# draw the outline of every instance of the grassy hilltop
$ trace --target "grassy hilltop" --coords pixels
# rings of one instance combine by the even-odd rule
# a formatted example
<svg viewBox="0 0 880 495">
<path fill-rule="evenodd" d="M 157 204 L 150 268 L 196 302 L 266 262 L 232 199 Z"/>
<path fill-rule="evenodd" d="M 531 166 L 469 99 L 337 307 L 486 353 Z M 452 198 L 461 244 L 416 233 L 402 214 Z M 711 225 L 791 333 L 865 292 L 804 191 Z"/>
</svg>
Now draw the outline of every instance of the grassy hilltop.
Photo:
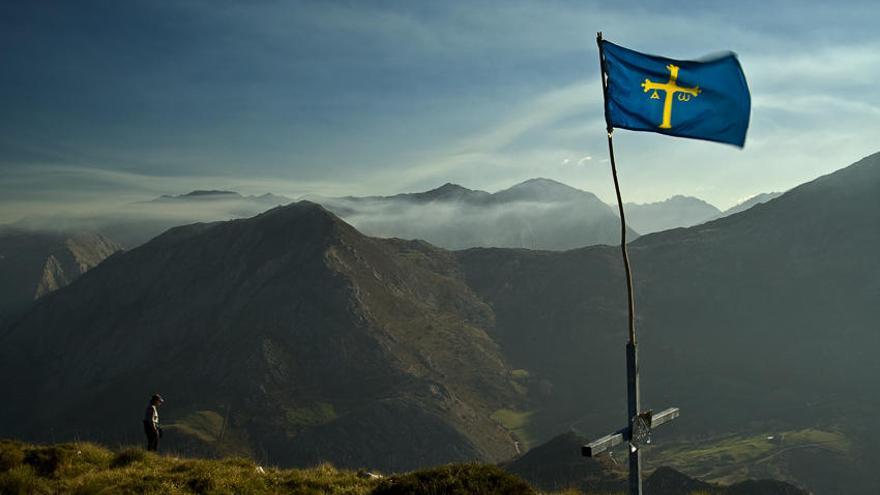
<svg viewBox="0 0 880 495">
<path fill-rule="evenodd" d="M 0 495 L 49 495 L 53 494 L 96 495 L 100 494 L 175 495 L 191 494 L 208 495 L 232 494 L 241 495 L 342 495 L 590 495 L 574 489 L 537 490 L 521 478 L 495 465 L 475 463 L 449 464 L 411 472 L 386 476 L 360 471 L 339 469 L 327 463 L 304 469 L 264 467 L 247 458 L 239 457 L 212 459 L 183 458 L 146 452 L 139 448 L 110 449 L 88 442 L 47 445 L 35 445 L 12 440 L 0 440 Z M 651 495 L 805 495 L 803 491 L 785 483 L 770 481 L 748 481 L 726 486 L 709 484 L 690 478 L 669 468 L 659 468 L 646 480 L 645 489 Z M 557 470 L 555 474 L 556 486 L 574 486 L 565 482 L 566 476 Z M 616 495 L 606 490 L 601 491 L 602 495 Z M 548 488 L 546 481 L 536 484 Z"/>
<path fill-rule="evenodd" d="M 36 495 L 61 493 L 77 495 L 112 494 L 235 494 L 246 495 L 281 494 L 309 495 L 340 494 L 365 495 L 397 495 L 421 493 L 466 494 L 499 494 L 527 495 L 536 493 L 526 482 L 491 465 L 479 464 L 452 464 L 425 470 L 387 477 L 375 477 L 355 471 L 341 470 L 325 464 L 306 469 L 288 469 L 264 468 L 246 458 L 229 458 L 221 460 L 182 458 L 148 453 L 138 448 L 130 448 L 114 451 L 92 443 L 72 443 L 42 446 L 0 439 L 0 495 L 32 494 Z"/>
</svg>

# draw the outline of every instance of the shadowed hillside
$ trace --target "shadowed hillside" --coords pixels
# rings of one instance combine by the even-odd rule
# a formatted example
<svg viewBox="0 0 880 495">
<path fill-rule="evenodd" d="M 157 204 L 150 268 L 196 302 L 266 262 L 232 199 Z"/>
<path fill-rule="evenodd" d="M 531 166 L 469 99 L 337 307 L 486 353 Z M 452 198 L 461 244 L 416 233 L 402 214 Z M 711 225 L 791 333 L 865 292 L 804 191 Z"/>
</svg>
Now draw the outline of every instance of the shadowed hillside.
<svg viewBox="0 0 880 495">
<path fill-rule="evenodd" d="M 782 192 L 772 192 L 770 193 L 761 193 L 751 197 L 718 214 L 717 218 L 729 216 L 749 209 L 759 204 L 763 204 L 782 195 Z"/>
<path fill-rule="evenodd" d="M 121 249 L 115 242 L 99 234 L 86 233 L 74 234 L 67 234 L 48 232 L 38 232 L 0 227 L 0 320 L 6 315 L 19 311 L 38 298 L 68 284 L 115 252 Z"/>
<path fill-rule="evenodd" d="M 467 459 L 499 460 L 514 454 L 513 439 L 489 417 L 495 409 L 516 406 L 521 395 L 508 379 L 506 363 L 484 330 L 494 325 L 492 312 L 454 274 L 454 258 L 439 250 L 432 261 L 440 273 L 429 271 L 409 259 L 404 247 L 366 238 L 315 204 L 300 203 L 268 211 L 252 219 L 174 228 L 148 244 L 107 261 L 74 286 L 45 297 L 19 323 L 2 333 L 2 384 L 15 398 L 3 410 L 2 433 L 38 438 L 74 435 L 117 442 L 134 433 L 145 398 L 158 389 L 169 398 L 166 419 L 194 452 L 241 452 L 264 456 L 277 463 L 302 465 L 327 459 L 344 466 L 368 465 L 393 470 Z"/>
<path fill-rule="evenodd" d="M 115 440 L 126 437 L 145 397 L 157 389 L 170 397 L 165 418 L 187 452 L 244 453 L 300 466 L 327 458 L 343 466 L 370 465 L 391 471 L 463 459 L 504 460 L 520 448 L 533 447 L 568 429 L 593 438 L 623 425 L 624 397 L 625 288 L 618 248 L 597 246 L 562 252 L 492 249 L 449 252 L 423 242 L 367 238 L 317 205 L 299 202 L 249 219 L 176 228 L 136 250 L 111 258 L 69 286 L 41 299 L 21 321 L 0 333 L 0 385 L 11 393 L 0 420 L 0 434 L 40 438 L 69 435 Z M 880 155 L 875 155 L 739 214 L 694 227 L 645 236 L 630 245 L 634 265 L 645 408 L 682 407 L 682 419 L 660 431 L 645 457 L 653 466 L 668 463 L 710 482 L 773 477 L 793 480 L 819 494 L 843 490 L 870 494 L 880 483 L 873 468 L 880 439 L 865 420 L 878 404 L 869 391 L 878 372 L 875 304 L 880 294 Z"/>
<path fill-rule="evenodd" d="M 733 431 L 752 432 L 814 428 L 837 430 L 858 441 L 850 453 L 830 452 L 821 445 L 789 451 L 770 460 L 783 463 L 786 475 L 806 480 L 817 493 L 833 493 L 843 485 L 870 492 L 880 484 L 870 465 L 880 443 L 880 437 L 866 429 L 863 419 L 877 404 L 877 397 L 867 393 L 880 370 L 875 350 L 880 346 L 875 307 L 880 297 L 880 259 L 873 254 L 880 249 L 880 157 L 877 153 L 849 167 L 796 188 L 770 202 L 756 206 L 740 214 L 690 228 L 644 236 L 631 244 L 641 351 L 644 407 L 657 410 L 673 405 L 682 406 L 682 421 L 657 434 L 661 446 L 664 436 L 690 435 L 691 440 Z M 471 250 L 458 253 L 469 283 L 497 314 L 495 337 L 513 367 L 527 370 L 533 385 L 529 425 L 522 428 L 533 437 L 546 438 L 563 428 L 575 428 L 593 438 L 623 424 L 624 398 L 625 287 L 618 250 L 607 247 L 595 247 L 560 253 L 495 250 Z"/>
</svg>

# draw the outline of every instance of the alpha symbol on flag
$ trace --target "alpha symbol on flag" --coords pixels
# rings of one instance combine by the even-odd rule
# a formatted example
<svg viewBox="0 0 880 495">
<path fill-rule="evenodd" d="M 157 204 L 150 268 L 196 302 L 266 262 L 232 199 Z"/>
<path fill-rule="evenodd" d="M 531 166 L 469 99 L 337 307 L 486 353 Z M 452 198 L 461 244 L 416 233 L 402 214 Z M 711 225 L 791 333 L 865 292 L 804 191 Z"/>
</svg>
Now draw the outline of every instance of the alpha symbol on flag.
<svg viewBox="0 0 880 495">
<path fill-rule="evenodd" d="M 662 121 L 658 128 L 667 129 L 672 129 L 671 121 L 673 97 L 678 93 L 678 100 L 683 102 L 688 101 L 693 97 L 698 96 L 701 92 L 699 86 L 691 88 L 677 85 L 677 81 L 679 70 L 678 66 L 670 64 L 666 66 L 670 73 L 670 79 L 665 83 L 660 83 L 652 81 L 646 78 L 641 85 L 645 93 L 654 90 L 651 99 L 660 99 L 656 90 L 663 90 L 665 93 Z"/>
</svg>

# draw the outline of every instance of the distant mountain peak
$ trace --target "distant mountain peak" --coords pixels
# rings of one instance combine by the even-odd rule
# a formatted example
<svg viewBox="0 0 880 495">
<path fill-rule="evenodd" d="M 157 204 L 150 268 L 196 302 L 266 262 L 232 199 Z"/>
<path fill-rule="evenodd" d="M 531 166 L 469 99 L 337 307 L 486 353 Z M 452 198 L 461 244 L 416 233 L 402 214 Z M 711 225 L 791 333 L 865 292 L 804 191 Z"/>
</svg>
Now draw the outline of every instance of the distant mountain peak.
<svg viewBox="0 0 880 495">
<path fill-rule="evenodd" d="M 558 181 L 548 178 L 539 177 L 535 178 L 532 178 L 519 183 L 511 187 L 510 189 L 525 187 L 552 187 L 570 190 L 578 190 L 578 189 Z"/>
<path fill-rule="evenodd" d="M 415 193 L 415 194 L 427 197 L 445 197 L 471 193 L 475 191 L 454 183 L 448 182 L 440 186 L 431 190 L 420 193 Z"/>
<path fill-rule="evenodd" d="M 627 222 L 631 227 L 641 234 L 646 234 L 681 227 L 687 227 L 699 224 L 716 217 L 721 212 L 718 208 L 703 200 L 692 196 L 678 194 L 664 200 L 650 203 L 624 203 Z"/>
<path fill-rule="evenodd" d="M 409 239 L 423 239 L 435 245 L 449 249 L 464 249 L 476 247 L 508 247 L 559 250 L 598 244 L 617 244 L 619 237 L 619 221 L 609 207 L 592 193 L 574 188 L 551 179 L 535 178 L 494 193 L 471 189 L 449 182 L 428 191 L 384 196 L 324 198 L 317 199 L 332 211 L 368 235 Z"/>
<path fill-rule="evenodd" d="M 538 177 L 526 180 L 507 189 L 494 193 L 493 198 L 497 201 L 541 201 L 545 200 L 554 201 L 568 201 L 580 198 L 596 198 L 593 194 L 573 187 L 551 179 Z"/>
<path fill-rule="evenodd" d="M 169 199 L 174 200 L 180 199 L 184 200 L 193 199 L 236 199 L 244 197 L 239 193 L 234 191 L 222 190 L 194 190 L 185 194 L 175 195 L 163 195 L 158 199 L 167 200 Z"/>
<path fill-rule="evenodd" d="M 309 200 L 300 200 L 285 205 L 281 205 L 264 212 L 257 216 L 292 214 L 306 213 L 333 218 L 339 220 L 336 216 L 320 204 Z"/>
<path fill-rule="evenodd" d="M 471 190 L 458 184 L 448 182 L 432 191 L 452 191 L 467 190 Z"/>
<path fill-rule="evenodd" d="M 194 190 L 187 193 L 178 195 L 166 194 L 153 199 L 133 204 L 138 205 L 162 204 L 184 206 L 205 205 L 218 206 L 226 209 L 223 213 L 219 218 L 238 217 L 249 217 L 270 207 L 285 204 L 293 201 L 289 198 L 271 193 L 266 193 L 259 195 L 243 195 L 239 192 L 227 190 Z M 191 220 L 214 220 L 214 218 L 204 218 L 195 215 Z"/>
<path fill-rule="evenodd" d="M 241 228 L 247 227 L 247 232 L 253 232 L 253 229 L 262 230 L 266 239 L 272 238 L 281 245 L 286 245 L 299 239 L 309 239 L 320 244 L 339 239 L 343 232 L 356 232 L 355 230 L 321 205 L 310 201 L 303 200 L 285 205 L 277 206 L 249 218 L 243 218 L 230 221 L 199 222 L 171 228 L 154 238 L 151 242 L 173 244 L 183 239 L 199 235 L 207 230 L 217 228 L 228 230 L 236 223 Z M 242 230 L 233 235 L 240 239 L 249 235 Z"/>
<path fill-rule="evenodd" d="M 341 219 L 318 203 L 306 200 L 302 200 L 285 205 L 277 206 L 257 215 L 256 219 L 269 219 L 285 221 L 295 219 L 299 220 L 307 218 L 322 222 L 329 224 L 334 224 L 347 225 Z"/>
<path fill-rule="evenodd" d="M 451 201 L 480 202 L 485 200 L 491 195 L 484 191 L 472 190 L 455 183 L 447 182 L 441 186 L 427 191 L 414 193 L 404 193 L 389 197 L 423 202 L 442 201 Z"/>
<path fill-rule="evenodd" d="M 680 194 L 676 194 L 666 199 L 659 201 L 642 203 L 628 202 L 623 204 L 627 207 L 658 206 L 662 205 L 685 204 L 704 205 L 712 209 L 719 211 L 718 208 L 704 200 L 693 196 Z"/>
<path fill-rule="evenodd" d="M 209 196 L 214 195 L 226 195 L 241 196 L 238 192 L 226 190 L 195 190 L 190 192 L 183 195 L 185 197 Z"/>
<path fill-rule="evenodd" d="M 697 202 L 706 204 L 710 204 L 709 203 L 699 198 L 692 196 L 685 195 L 679 194 L 675 194 L 666 201 L 678 201 Z"/>
<path fill-rule="evenodd" d="M 194 190 L 187 193 L 177 195 L 169 194 L 164 194 L 145 203 L 166 202 L 180 202 L 203 201 L 230 200 L 239 200 L 245 198 L 236 191 L 216 190 Z"/>
</svg>

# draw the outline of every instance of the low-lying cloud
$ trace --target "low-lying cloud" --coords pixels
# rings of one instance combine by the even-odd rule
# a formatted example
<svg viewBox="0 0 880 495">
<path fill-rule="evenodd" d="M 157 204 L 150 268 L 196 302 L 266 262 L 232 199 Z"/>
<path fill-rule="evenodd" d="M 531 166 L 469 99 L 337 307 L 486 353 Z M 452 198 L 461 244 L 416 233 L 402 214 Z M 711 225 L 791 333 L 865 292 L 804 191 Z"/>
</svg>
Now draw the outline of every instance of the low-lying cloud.
<svg viewBox="0 0 880 495">
<path fill-rule="evenodd" d="M 597 244 L 614 244 L 618 242 L 619 230 L 618 220 L 609 207 L 597 201 L 582 200 L 566 201 L 519 201 L 500 204 L 475 204 L 464 201 L 433 201 L 424 203 L 402 200 L 373 199 L 313 198 L 318 202 L 364 233 L 373 236 L 424 240 L 437 246 L 449 249 L 463 249 L 477 247 L 502 247 L 547 250 L 562 250 Z"/>
</svg>

